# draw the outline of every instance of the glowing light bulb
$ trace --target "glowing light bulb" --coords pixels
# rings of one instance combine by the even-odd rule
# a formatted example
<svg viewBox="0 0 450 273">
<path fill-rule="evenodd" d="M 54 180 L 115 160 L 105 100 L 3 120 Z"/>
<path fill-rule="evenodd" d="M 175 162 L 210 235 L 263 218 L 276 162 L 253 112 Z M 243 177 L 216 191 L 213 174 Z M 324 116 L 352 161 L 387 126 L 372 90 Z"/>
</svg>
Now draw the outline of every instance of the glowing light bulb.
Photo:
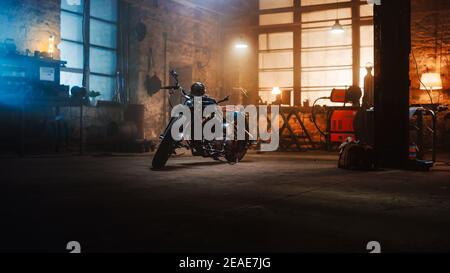
<svg viewBox="0 0 450 273">
<path fill-rule="evenodd" d="M 234 46 L 237 49 L 247 49 L 249 47 L 245 40 L 242 36 L 237 41 Z"/>
<path fill-rule="evenodd" d="M 48 52 L 51 58 L 52 57 L 53 59 L 54 50 L 55 44 L 54 46 L 55 38 L 52 34 L 49 38 Z"/>
<path fill-rule="evenodd" d="M 248 45 L 242 42 L 238 42 L 240 43 L 235 44 L 235 48 L 238 49 L 247 49 L 248 47 Z"/>
<path fill-rule="evenodd" d="M 272 94 L 275 95 L 280 95 L 281 93 L 281 91 L 279 87 L 274 87 L 272 90 Z"/>
</svg>

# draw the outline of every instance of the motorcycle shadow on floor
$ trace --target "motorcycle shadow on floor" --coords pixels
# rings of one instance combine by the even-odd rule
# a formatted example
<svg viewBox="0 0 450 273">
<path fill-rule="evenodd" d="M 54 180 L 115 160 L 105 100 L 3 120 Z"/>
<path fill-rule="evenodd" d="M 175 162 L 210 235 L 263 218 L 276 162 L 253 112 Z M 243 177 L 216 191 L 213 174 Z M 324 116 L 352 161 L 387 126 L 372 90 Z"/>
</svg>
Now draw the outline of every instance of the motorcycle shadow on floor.
<svg viewBox="0 0 450 273">
<path fill-rule="evenodd" d="M 199 167 L 217 166 L 222 165 L 227 166 L 225 165 L 230 165 L 229 163 L 220 161 L 198 161 L 200 162 L 194 162 L 182 163 L 171 165 L 166 165 L 163 169 L 159 169 L 149 168 L 153 171 L 158 172 L 164 172 L 181 170 Z M 242 161 L 237 164 L 242 164 L 249 163 L 252 161 L 246 160 Z"/>
<path fill-rule="evenodd" d="M 174 165 L 168 165 L 161 169 L 150 168 L 152 171 L 159 172 L 173 171 L 186 169 L 196 167 L 211 166 L 215 166 L 229 164 L 227 163 L 218 161 L 215 161 L 211 162 L 195 162 L 185 163 L 181 163 Z"/>
</svg>

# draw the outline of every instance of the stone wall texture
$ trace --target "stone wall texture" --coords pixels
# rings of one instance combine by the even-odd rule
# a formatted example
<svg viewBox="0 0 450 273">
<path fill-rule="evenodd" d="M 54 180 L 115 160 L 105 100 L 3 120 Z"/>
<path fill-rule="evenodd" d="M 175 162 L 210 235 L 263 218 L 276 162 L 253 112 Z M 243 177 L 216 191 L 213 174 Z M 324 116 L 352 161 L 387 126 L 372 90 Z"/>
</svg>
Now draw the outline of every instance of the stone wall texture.
<svg viewBox="0 0 450 273">
<path fill-rule="evenodd" d="M 219 97 L 223 95 L 222 88 L 221 68 L 222 53 L 223 49 L 221 39 L 221 21 L 219 16 L 212 12 L 204 11 L 169 1 L 160 1 L 156 4 L 151 1 L 143 1 L 140 5 L 132 5 L 131 11 L 130 26 L 133 31 L 143 24 L 146 28 L 146 34 L 143 40 L 139 41 L 136 35 L 131 35 L 130 66 L 131 71 L 130 86 L 130 97 L 132 103 L 144 104 L 146 108 L 145 121 L 145 136 L 149 139 L 158 138 L 167 123 L 170 110 L 169 98 L 172 104 L 178 104 L 176 94 L 171 97 L 167 91 L 161 91 L 153 95 L 149 95 L 145 87 L 146 78 L 155 74 L 162 80 L 163 84 L 169 85 L 169 69 L 177 69 L 187 90 L 192 82 L 201 81 L 207 86 L 207 93 L 213 97 Z M 167 42 L 165 47 L 165 34 L 167 38 Z"/>
<path fill-rule="evenodd" d="M 411 103 L 429 103 L 430 100 L 428 94 L 424 91 L 419 90 L 420 86 L 419 77 L 428 70 L 431 72 L 437 72 L 441 74 L 444 90 L 433 92 L 432 97 L 434 102 L 443 102 L 448 104 L 450 100 L 449 92 L 450 88 L 450 18 L 448 15 L 450 12 L 450 2 L 443 0 L 412 0 L 412 7 L 411 27 L 412 35 L 412 49 L 414 56 L 411 56 L 410 72 L 411 86 Z"/>
<path fill-rule="evenodd" d="M 7 39 L 14 39 L 19 51 L 24 53 L 28 48 L 31 52 L 40 51 L 44 52 L 48 50 L 48 42 L 51 35 L 55 35 L 55 43 L 58 44 L 60 37 L 60 0 L 1 0 L 0 13 L 0 43 Z M 58 52 L 54 52 L 57 59 L 59 56 Z"/>
<path fill-rule="evenodd" d="M 440 73 L 443 83 L 443 90 L 432 91 L 431 96 L 434 103 L 450 104 L 450 16 L 450 1 L 442 0 L 412 0 L 411 32 L 412 52 L 410 66 L 410 73 L 411 85 L 410 100 L 411 104 L 430 103 L 430 99 L 426 91 L 420 89 L 419 76 L 427 71 Z M 438 146 L 450 151 L 450 116 L 448 112 L 438 113 Z M 427 140 L 431 139 L 429 132 L 427 132 Z M 430 122 L 429 117 L 426 121 Z"/>
</svg>

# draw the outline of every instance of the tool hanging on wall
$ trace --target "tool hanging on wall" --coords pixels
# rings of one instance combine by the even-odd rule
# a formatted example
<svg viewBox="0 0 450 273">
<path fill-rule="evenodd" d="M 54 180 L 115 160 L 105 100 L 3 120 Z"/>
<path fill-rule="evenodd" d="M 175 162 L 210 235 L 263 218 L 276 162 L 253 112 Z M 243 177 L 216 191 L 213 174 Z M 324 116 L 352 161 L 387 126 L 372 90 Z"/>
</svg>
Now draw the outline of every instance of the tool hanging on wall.
<svg viewBox="0 0 450 273">
<path fill-rule="evenodd" d="M 153 75 L 154 76 L 150 76 L 151 71 L 154 71 L 154 65 L 153 52 L 152 48 L 149 48 L 148 56 L 148 60 L 147 73 L 145 83 L 145 87 L 149 96 L 152 96 L 157 93 L 160 89 L 161 88 L 155 88 L 153 87 L 157 86 L 161 87 L 162 83 L 158 76 L 157 75 L 155 71 Z"/>
<path fill-rule="evenodd" d="M 142 42 L 146 37 L 147 33 L 147 29 L 146 25 L 142 22 L 142 19 L 140 19 L 140 20 L 135 27 L 134 30 L 136 37 L 136 39 L 139 41 L 137 42 Z"/>
</svg>

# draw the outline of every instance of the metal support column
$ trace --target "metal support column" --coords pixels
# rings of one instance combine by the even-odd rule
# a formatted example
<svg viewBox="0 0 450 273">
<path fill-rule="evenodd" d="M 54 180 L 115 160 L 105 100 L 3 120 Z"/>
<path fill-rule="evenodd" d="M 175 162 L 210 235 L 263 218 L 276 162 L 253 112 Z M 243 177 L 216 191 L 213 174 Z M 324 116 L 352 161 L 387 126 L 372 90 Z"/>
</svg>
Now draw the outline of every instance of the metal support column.
<svg viewBox="0 0 450 273">
<path fill-rule="evenodd" d="M 409 121 L 409 88 L 410 84 L 409 77 L 409 57 L 411 44 L 410 23 L 410 19 L 411 9 L 409 0 L 398 0 L 394 1 L 383 1 L 381 5 L 376 5 L 374 18 L 375 36 L 375 146 L 378 165 L 382 167 L 400 168 L 405 167 L 408 157 Z"/>
</svg>

